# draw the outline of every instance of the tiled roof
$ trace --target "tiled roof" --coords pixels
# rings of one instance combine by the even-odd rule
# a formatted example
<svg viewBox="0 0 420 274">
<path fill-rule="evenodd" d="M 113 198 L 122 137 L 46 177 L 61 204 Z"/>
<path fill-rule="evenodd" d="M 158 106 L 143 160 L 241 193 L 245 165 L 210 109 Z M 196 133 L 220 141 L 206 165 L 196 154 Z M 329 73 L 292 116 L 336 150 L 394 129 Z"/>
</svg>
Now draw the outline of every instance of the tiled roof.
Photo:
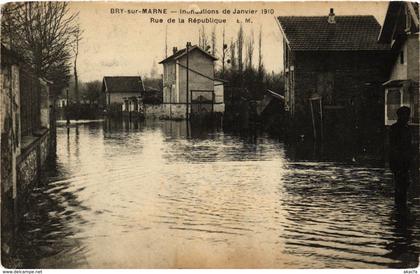
<svg viewBox="0 0 420 274">
<path fill-rule="evenodd" d="M 104 84 L 108 92 L 127 92 L 140 93 L 144 91 L 143 84 L 140 76 L 106 76 L 103 80 L 103 84 Z"/>
<path fill-rule="evenodd" d="M 386 50 L 389 46 L 376 43 L 381 28 L 380 25 L 373 16 L 335 16 L 335 24 L 328 23 L 328 16 L 312 16 L 308 17 L 298 16 L 289 16 L 285 17 L 277 17 L 283 31 L 290 44 L 291 50 L 311 51 L 315 50 L 330 51 L 347 51 L 370 50 Z"/>
<path fill-rule="evenodd" d="M 186 51 L 186 48 L 182 49 L 177 51 L 177 52 L 161 61 L 158 63 L 160 64 L 173 60 L 175 60 L 185 55 Z M 189 47 L 189 52 L 193 51 L 194 50 L 198 50 L 210 58 L 214 60 L 217 60 L 217 58 L 202 49 L 196 45 Z"/>
</svg>

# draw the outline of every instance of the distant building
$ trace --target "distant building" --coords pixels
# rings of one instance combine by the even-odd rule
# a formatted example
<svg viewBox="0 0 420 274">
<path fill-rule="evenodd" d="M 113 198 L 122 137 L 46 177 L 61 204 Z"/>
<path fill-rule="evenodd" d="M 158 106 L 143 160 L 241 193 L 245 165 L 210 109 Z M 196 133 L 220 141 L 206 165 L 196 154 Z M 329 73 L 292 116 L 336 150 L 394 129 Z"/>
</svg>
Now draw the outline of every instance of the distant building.
<svg viewBox="0 0 420 274">
<path fill-rule="evenodd" d="M 187 109 L 187 101 L 189 106 L 189 113 L 194 114 L 204 112 L 224 112 L 223 89 L 223 82 L 219 81 L 214 78 L 214 61 L 218 59 L 197 46 L 190 46 L 188 53 L 188 100 L 187 96 L 187 49 L 179 50 L 173 47 L 173 54 L 160 62 L 163 66 L 164 70 L 163 77 L 163 106 L 165 115 L 171 118 L 185 118 Z"/>
<path fill-rule="evenodd" d="M 102 90 L 105 94 L 106 101 L 106 105 L 109 107 L 113 105 L 118 105 L 122 106 L 129 98 L 136 98 L 141 97 L 144 91 L 144 88 L 142 80 L 140 76 L 107 76 L 103 78 Z"/>
<path fill-rule="evenodd" d="M 328 127 L 328 135 L 332 136 L 334 132 L 348 137 L 355 131 L 362 131 L 366 129 L 379 129 L 383 124 L 383 88 L 381 84 L 386 78 L 386 65 L 388 61 L 389 46 L 378 44 L 377 39 L 381 28 L 374 16 L 336 16 L 331 8 L 329 16 L 298 16 L 278 17 L 278 24 L 283 37 L 283 55 L 285 78 L 285 109 L 293 125 L 297 125 L 298 134 L 307 134 L 312 135 L 316 138 L 322 138 Z"/>
<path fill-rule="evenodd" d="M 67 99 L 65 98 L 60 98 L 60 97 L 56 99 L 56 107 L 59 108 L 65 108 L 68 104 Z"/>
<path fill-rule="evenodd" d="M 384 24 L 379 37 L 379 43 L 389 44 L 392 48 L 392 62 L 389 68 L 389 78 L 383 85 L 385 88 L 385 125 L 390 125 L 396 122 L 397 118 L 396 114 L 396 110 L 403 105 L 411 108 L 412 112 L 412 124 L 419 124 L 420 115 L 419 114 L 420 103 L 419 90 L 419 6 L 417 2 L 389 2 Z"/>
</svg>

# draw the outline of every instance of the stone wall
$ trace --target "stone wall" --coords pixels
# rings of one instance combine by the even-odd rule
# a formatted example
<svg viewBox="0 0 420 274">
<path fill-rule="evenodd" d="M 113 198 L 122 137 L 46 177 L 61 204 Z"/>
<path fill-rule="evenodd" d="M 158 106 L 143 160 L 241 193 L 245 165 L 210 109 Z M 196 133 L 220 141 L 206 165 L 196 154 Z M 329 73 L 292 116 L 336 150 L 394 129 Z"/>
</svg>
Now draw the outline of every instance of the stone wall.
<svg viewBox="0 0 420 274">
<path fill-rule="evenodd" d="M 24 204 L 26 195 L 33 187 L 47 158 L 50 148 L 50 123 L 54 122 L 50 116 L 49 90 L 46 81 L 42 81 L 36 77 L 33 71 L 28 68 L 16 54 L 2 46 L 1 55 L 0 86 L 0 119 L 1 141 L 1 228 L 2 256 L 11 254 L 13 247 L 13 238 L 20 218 L 20 208 Z M 32 126 L 24 130 L 22 125 L 24 118 L 21 114 L 24 107 L 23 101 L 35 111 L 39 111 L 43 115 L 37 116 L 29 115 Z M 40 102 L 33 102 L 31 96 L 25 91 L 34 90 L 37 86 L 42 86 Z M 22 88 L 22 79 L 31 79 L 30 84 Z"/>
<path fill-rule="evenodd" d="M 144 112 L 145 118 L 158 119 L 185 119 L 186 115 L 186 104 L 161 104 L 157 105 L 145 104 L 144 107 Z M 214 112 L 224 113 L 225 109 L 225 104 L 219 103 L 221 104 L 214 104 Z"/>
<path fill-rule="evenodd" d="M 44 166 L 47 159 L 49 153 L 49 149 L 50 131 L 45 130 L 42 136 L 34 138 L 22 151 L 22 153 L 18 156 L 16 169 L 17 171 L 18 193 L 24 194 L 31 189 L 36 182 L 40 174 L 40 172 Z"/>
<path fill-rule="evenodd" d="M 185 119 L 186 111 L 186 105 L 184 104 L 165 104 L 153 105 L 145 104 L 144 107 L 144 112 L 145 118 L 160 119 Z"/>
<path fill-rule="evenodd" d="M 145 118 L 150 118 L 155 119 L 163 117 L 165 114 L 164 106 L 163 104 L 155 105 L 148 104 L 144 104 L 144 112 Z"/>
</svg>

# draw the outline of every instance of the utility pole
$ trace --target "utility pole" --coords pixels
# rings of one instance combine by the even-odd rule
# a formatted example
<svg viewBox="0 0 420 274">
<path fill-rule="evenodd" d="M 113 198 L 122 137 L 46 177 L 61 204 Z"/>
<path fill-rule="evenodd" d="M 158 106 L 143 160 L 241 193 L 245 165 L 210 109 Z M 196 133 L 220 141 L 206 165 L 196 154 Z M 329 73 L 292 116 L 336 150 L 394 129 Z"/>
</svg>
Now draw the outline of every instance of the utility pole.
<svg viewBox="0 0 420 274">
<path fill-rule="evenodd" d="M 222 44 L 222 74 L 224 78 L 225 66 L 225 53 L 227 48 L 227 44 L 225 47 L 225 28 L 223 25 L 223 29 Z"/>
<path fill-rule="evenodd" d="M 167 34 L 167 30 L 168 28 L 166 24 L 165 27 L 165 58 L 169 57 L 168 56 L 168 47 Z"/>
<path fill-rule="evenodd" d="M 191 42 L 187 42 L 186 47 L 186 118 L 188 121 L 189 117 L 189 47 L 191 46 Z"/>
<path fill-rule="evenodd" d="M 66 124 L 68 125 L 70 124 L 69 113 L 69 90 L 70 89 L 66 88 L 66 106 L 65 110 L 66 114 L 66 120 L 67 120 Z"/>
</svg>

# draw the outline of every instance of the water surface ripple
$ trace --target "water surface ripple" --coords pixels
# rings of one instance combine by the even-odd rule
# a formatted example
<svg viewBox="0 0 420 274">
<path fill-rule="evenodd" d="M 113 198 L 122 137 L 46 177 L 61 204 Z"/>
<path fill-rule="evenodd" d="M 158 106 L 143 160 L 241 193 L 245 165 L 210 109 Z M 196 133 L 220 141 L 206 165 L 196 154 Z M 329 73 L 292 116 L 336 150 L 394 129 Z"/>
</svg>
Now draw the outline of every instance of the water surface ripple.
<svg viewBox="0 0 420 274">
<path fill-rule="evenodd" d="M 411 192 L 412 209 L 408 215 L 401 215 L 393 209 L 391 174 L 386 169 L 370 164 L 362 164 L 339 160 L 316 161 L 296 158 L 283 143 L 263 135 L 243 137 L 218 130 L 188 129 L 185 122 L 149 121 L 138 123 L 112 123 L 108 121 L 82 124 L 70 128 L 58 127 L 56 162 L 47 172 L 29 199 L 34 205 L 26 210 L 17 248 L 26 268 L 106 268 L 110 267 L 133 268 L 201 267 L 328 268 L 385 268 L 412 267 L 418 264 L 420 245 L 418 186 L 413 185 Z"/>
</svg>

